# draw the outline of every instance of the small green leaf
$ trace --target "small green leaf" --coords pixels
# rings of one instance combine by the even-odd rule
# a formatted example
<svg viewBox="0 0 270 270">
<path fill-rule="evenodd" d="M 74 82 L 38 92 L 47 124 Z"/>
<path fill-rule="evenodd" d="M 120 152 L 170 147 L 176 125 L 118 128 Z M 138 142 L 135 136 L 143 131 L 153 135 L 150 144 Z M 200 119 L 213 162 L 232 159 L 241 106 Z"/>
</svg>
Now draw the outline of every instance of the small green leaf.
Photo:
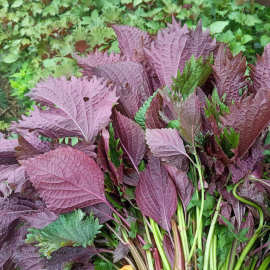
<svg viewBox="0 0 270 270">
<path fill-rule="evenodd" d="M 108 155 L 111 161 L 117 168 L 121 166 L 122 160 L 123 151 L 121 147 L 120 146 L 120 139 L 115 139 L 115 135 L 112 123 L 110 123 L 109 128 L 109 132 L 110 136 L 109 141 L 109 151 Z"/>
<path fill-rule="evenodd" d="M 152 244 L 150 243 L 148 243 L 144 245 L 143 248 L 145 250 L 149 250 L 152 246 Z"/>
<path fill-rule="evenodd" d="M 141 127 L 145 129 L 145 115 L 147 111 L 150 106 L 153 99 L 156 95 L 158 93 L 158 89 L 153 95 L 149 97 L 139 109 L 136 114 L 134 120 L 135 118 L 135 120 Z"/>
<path fill-rule="evenodd" d="M 14 2 L 11 6 L 11 8 L 15 8 L 19 7 L 23 4 L 23 0 L 18 0 L 14 1 Z"/>
<path fill-rule="evenodd" d="M 229 23 L 229 21 L 217 21 L 213 23 L 210 26 L 210 31 L 212 34 L 221 33 L 224 29 Z"/>
<path fill-rule="evenodd" d="M 209 76 L 212 70 L 211 65 L 213 61 L 213 57 L 211 57 L 207 60 L 205 60 L 201 57 L 197 59 L 192 55 L 192 56 L 189 61 L 186 62 L 183 72 L 178 71 L 177 76 L 176 78 L 173 78 L 173 82 L 172 87 L 173 97 L 177 100 L 181 99 L 185 100 L 191 93 L 193 93 L 196 87 L 199 86 L 203 85 Z M 180 93 L 181 97 L 179 95 Z"/>
<path fill-rule="evenodd" d="M 168 123 L 167 127 L 170 128 L 174 128 L 179 130 L 180 128 L 180 121 L 178 120 L 172 120 Z"/>
<path fill-rule="evenodd" d="M 261 18 L 260 20 L 259 17 L 255 14 L 247 14 L 246 17 L 245 24 L 248 26 L 254 26 L 256 24 L 261 24 L 262 22 Z"/>
<path fill-rule="evenodd" d="M 40 248 L 40 253 L 48 258 L 50 258 L 51 253 L 65 246 L 81 246 L 86 247 L 92 245 L 96 235 L 100 232 L 101 226 L 91 213 L 88 217 L 81 209 L 79 209 L 70 213 L 60 215 L 57 220 L 42 229 L 30 228 L 26 238 L 26 243 L 37 243 L 36 246 Z"/>
<path fill-rule="evenodd" d="M 260 39 L 260 42 L 263 47 L 265 47 L 269 42 L 270 44 L 270 36 L 266 35 L 262 35 Z"/>
<path fill-rule="evenodd" d="M 234 154 L 231 150 L 236 149 L 239 143 L 239 140 L 240 134 L 236 132 L 235 131 L 232 127 L 229 128 L 224 128 L 222 133 L 221 133 L 219 137 L 216 136 L 215 138 L 218 143 L 222 148 L 223 150 L 227 155 L 230 158 L 234 156 Z"/>
<path fill-rule="evenodd" d="M 134 222 L 131 222 L 131 225 L 129 233 L 128 233 L 130 238 L 132 239 L 136 238 L 136 236 L 138 232 L 139 229 L 138 226 L 136 219 Z"/>
</svg>

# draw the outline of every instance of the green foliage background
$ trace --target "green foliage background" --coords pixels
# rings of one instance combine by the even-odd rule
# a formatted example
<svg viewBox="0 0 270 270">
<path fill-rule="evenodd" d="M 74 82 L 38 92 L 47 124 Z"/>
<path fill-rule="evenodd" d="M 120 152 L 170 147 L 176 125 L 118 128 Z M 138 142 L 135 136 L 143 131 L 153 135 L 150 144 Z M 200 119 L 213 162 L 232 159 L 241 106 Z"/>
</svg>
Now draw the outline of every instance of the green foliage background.
<svg viewBox="0 0 270 270">
<path fill-rule="evenodd" d="M 39 80 L 51 76 L 57 77 L 62 76 L 81 76 L 77 66 L 72 56 L 76 53 L 86 53 L 95 49 L 102 50 L 119 51 L 115 33 L 109 25 L 114 24 L 125 24 L 138 27 L 153 34 L 170 22 L 172 15 L 190 27 L 195 27 L 199 19 L 202 19 L 203 27 L 209 28 L 212 34 L 220 41 L 228 43 L 233 53 L 237 54 L 241 51 L 245 54 L 250 62 L 254 62 L 256 53 L 262 53 L 263 48 L 270 40 L 270 8 L 255 3 L 247 0 L 137 0 L 97 0 L 93 1 L 87 0 L 1 0 L 0 5 L 0 70 L 1 74 L 0 95 L 0 130 L 6 128 L 8 122 L 17 118 L 31 108 L 31 103 L 25 95 Z M 4 113 L 8 107 L 10 113 Z"/>
</svg>

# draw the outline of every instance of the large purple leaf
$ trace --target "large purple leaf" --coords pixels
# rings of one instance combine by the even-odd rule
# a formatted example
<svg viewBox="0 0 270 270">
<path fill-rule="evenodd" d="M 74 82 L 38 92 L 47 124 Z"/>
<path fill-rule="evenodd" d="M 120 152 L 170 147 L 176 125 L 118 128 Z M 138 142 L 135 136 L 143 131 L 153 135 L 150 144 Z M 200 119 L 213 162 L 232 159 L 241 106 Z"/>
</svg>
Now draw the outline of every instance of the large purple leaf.
<svg viewBox="0 0 270 270">
<path fill-rule="evenodd" d="M 180 129 L 180 133 L 183 138 L 188 142 L 192 144 L 195 140 L 195 136 L 199 133 L 201 126 L 201 119 L 200 102 L 198 96 L 197 96 L 194 91 L 181 105 L 179 109 Z"/>
<path fill-rule="evenodd" d="M 162 228 L 169 232 L 171 227 L 171 219 L 174 214 L 176 210 L 177 204 L 177 195 L 175 187 L 165 168 L 161 164 L 158 158 L 152 157 L 149 161 L 148 165 L 145 171 L 140 174 L 140 179 L 138 184 L 136 188 L 136 201 L 140 209 L 145 216 L 148 216 L 155 220 Z"/>
<path fill-rule="evenodd" d="M 126 117 L 120 113 L 116 111 L 114 111 L 113 127 L 117 135 L 120 139 L 120 142 L 123 149 L 128 156 L 134 167 L 136 170 L 139 163 L 142 159 L 144 155 L 146 146 L 145 144 L 144 137 L 144 132 L 142 128 L 136 123 L 130 119 Z"/>
<path fill-rule="evenodd" d="M 221 44 L 217 53 L 213 67 L 213 72 L 218 93 L 221 98 L 226 93 L 225 103 L 229 105 L 234 101 L 235 102 L 239 101 L 241 97 L 239 94 L 239 90 L 247 85 L 247 82 L 245 78 L 246 64 L 246 60 L 244 56 L 243 58 L 241 53 L 234 57 L 232 55 L 228 48 Z"/>
<path fill-rule="evenodd" d="M 177 191 L 181 199 L 185 211 L 192 197 L 194 190 L 194 188 L 185 171 L 180 170 L 175 167 L 168 165 L 165 166 L 165 167 L 176 185 Z"/>
<path fill-rule="evenodd" d="M 104 177 L 102 172 L 93 159 L 92 159 L 84 153 L 69 147 L 62 147 L 31 159 L 26 160 L 21 162 L 26 169 L 31 181 L 44 200 L 48 208 L 53 211 L 59 213 L 68 212 L 76 208 L 81 208 L 103 202 L 107 203 L 104 193 Z"/>
<path fill-rule="evenodd" d="M 172 77 L 176 77 L 178 71 L 180 67 L 184 65 L 184 61 L 183 57 L 184 51 L 188 37 L 188 30 L 186 24 L 183 28 L 173 19 L 173 23 L 166 28 L 158 31 L 156 40 L 151 43 L 151 49 L 145 49 L 146 56 L 149 62 L 153 67 L 157 74 L 162 86 L 166 86 L 170 87 L 172 83 Z"/>
<path fill-rule="evenodd" d="M 184 52 L 183 59 L 183 63 L 179 68 L 182 72 L 184 68 L 184 64 L 189 60 L 192 55 L 196 58 L 198 58 L 202 56 L 204 59 L 208 58 L 212 52 L 216 49 L 217 45 L 216 44 L 216 40 L 211 37 L 208 29 L 205 31 L 202 30 L 202 23 L 200 20 L 195 30 L 192 30 L 189 34 L 188 40 L 187 40 Z"/>
<path fill-rule="evenodd" d="M 257 62 L 255 66 L 253 65 L 249 65 L 251 71 L 250 75 L 253 82 L 253 88 L 255 92 L 259 91 L 261 88 L 265 88 L 269 89 L 270 87 L 270 44 L 268 44 L 265 48 L 262 56 L 257 56 Z"/>
<path fill-rule="evenodd" d="M 48 123 L 53 130 L 58 130 L 58 122 L 54 122 L 53 114 L 57 121 L 59 117 L 59 111 L 62 112 L 62 116 L 67 133 L 70 128 L 72 130 L 71 135 L 67 134 L 67 136 L 72 136 L 74 131 L 75 131 L 88 142 L 92 141 L 101 129 L 107 126 L 111 113 L 112 106 L 116 103 L 117 99 L 115 94 L 115 90 L 105 79 L 92 78 L 90 81 L 85 78 L 84 79 L 72 77 L 70 81 L 64 78 L 53 79 L 53 77 L 46 81 L 40 82 L 34 90 L 30 94 L 31 97 L 38 102 L 51 108 L 53 108 L 53 113 L 51 110 L 49 122 L 45 122 L 45 127 L 42 126 L 42 123 L 37 122 L 38 118 L 31 121 L 32 129 L 45 129 L 45 133 Z M 23 120 L 22 123 L 17 124 L 17 128 L 26 128 Z M 55 106 L 57 107 L 55 112 Z"/>
<path fill-rule="evenodd" d="M 146 141 L 152 153 L 155 157 L 159 157 L 163 161 L 172 165 L 174 165 L 181 169 L 185 165 L 186 161 L 187 154 L 182 140 L 177 130 L 168 128 L 169 129 L 146 129 Z"/>
<path fill-rule="evenodd" d="M 87 74 L 90 79 L 91 74 L 107 79 L 112 82 L 116 85 L 116 92 L 120 102 L 125 112 L 129 117 L 133 118 L 138 110 L 142 105 L 152 94 L 148 78 L 144 70 L 142 65 L 138 63 L 128 61 L 126 62 L 121 62 L 115 63 L 108 65 L 104 65 L 93 67 L 90 74 Z M 90 69 L 90 67 L 87 68 Z"/>
<path fill-rule="evenodd" d="M 240 134 L 239 143 L 237 150 L 237 155 L 239 158 L 243 157 L 254 143 L 260 134 L 268 124 L 270 120 L 270 91 L 268 90 L 260 89 L 255 96 L 249 96 L 244 99 L 240 102 L 235 104 L 230 107 L 230 114 L 227 115 L 222 119 L 224 126 L 234 128 L 235 131 Z"/>
<path fill-rule="evenodd" d="M 0 164 L 16 163 L 16 153 L 15 149 L 18 145 L 18 140 L 16 139 L 12 139 L 10 140 L 2 138 L 0 140 Z"/>
<path fill-rule="evenodd" d="M 46 110 L 43 110 L 34 105 L 34 111 L 28 116 L 22 116 L 22 120 L 16 123 L 11 126 L 11 130 L 15 131 L 19 133 L 24 132 L 29 130 L 30 131 L 34 130 L 47 137 L 54 138 L 59 138 L 67 136 L 81 136 L 81 132 L 78 129 L 75 124 L 64 112 L 59 109 L 55 108 L 50 108 Z"/>
<path fill-rule="evenodd" d="M 144 47 L 149 48 L 150 47 L 151 39 L 150 35 L 148 33 L 141 30 L 135 27 L 123 25 L 113 25 L 112 27 L 114 30 L 117 36 L 121 52 L 126 56 L 128 60 L 141 62 L 144 58 Z"/>
</svg>

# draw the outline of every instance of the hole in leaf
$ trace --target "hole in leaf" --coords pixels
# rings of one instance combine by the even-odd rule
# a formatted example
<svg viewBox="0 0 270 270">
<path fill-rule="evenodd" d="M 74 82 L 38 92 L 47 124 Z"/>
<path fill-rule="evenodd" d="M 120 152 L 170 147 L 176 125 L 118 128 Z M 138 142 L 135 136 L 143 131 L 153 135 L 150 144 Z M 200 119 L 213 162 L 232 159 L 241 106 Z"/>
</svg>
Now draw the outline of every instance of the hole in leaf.
<svg viewBox="0 0 270 270">
<path fill-rule="evenodd" d="M 85 97 L 83 98 L 84 102 L 85 102 L 89 101 L 89 97 Z"/>
</svg>

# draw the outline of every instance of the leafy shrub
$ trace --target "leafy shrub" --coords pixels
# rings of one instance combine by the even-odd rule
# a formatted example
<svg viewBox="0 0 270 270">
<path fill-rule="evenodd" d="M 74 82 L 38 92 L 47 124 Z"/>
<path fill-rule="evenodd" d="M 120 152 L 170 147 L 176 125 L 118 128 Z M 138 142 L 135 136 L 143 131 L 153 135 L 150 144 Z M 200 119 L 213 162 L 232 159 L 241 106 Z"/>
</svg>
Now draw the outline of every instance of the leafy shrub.
<svg viewBox="0 0 270 270">
<path fill-rule="evenodd" d="M 91 267 L 90 258 L 94 256 L 95 268 L 108 269 L 134 263 L 138 269 L 183 269 L 189 265 L 207 270 L 211 264 L 217 269 L 229 268 L 239 270 L 248 265 L 267 265 L 270 253 L 265 244 L 269 235 L 266 223 L 268 214 L 269 180 L 262 178 L 267 169 L 263 159 L 263 151 L 269 140 L 265 133 L 270 120 L 269 63 L 270 45 L 266 46 L 263 55 L 258 57 L 256 65 L 249 65 L 250 75 L 246 77 L 246 59 L 240 54 L 234 57 L 224 44 L 218 44 L 200 24 L 193 31 L 174 21 L 154 37 L 135 27 L 112 25 L 117 37 L 122 54 L 95 52 L 85 57 L 77 57 L 78 65 L 83 68 L 83 78 L 50 78 L 37 84 L 29 95 L 37 104 L 29 116 L 25 116 L 17 123 L 13 123 L 10 130 L 17 134 L 18 138 L 0 140 L 1 192 L 4 198 L 0 198 L 0 213 L 6 218 L 1 224 L 1 267 L 12 263 L 21 269 L 52 269 L 68 267 Z M 24 243 L 25 236 L 35 246 Z M 38 256 L 38 246 L 41 254 L 51 259 Z M 86 219 L 84 212 L 91 213 Z M 99 219 L 100 227 L 93 215 Z M 252 249 L 253 255 L 247 256 Z"/>
<path fill-rule="evenodd" d="M 37 0 L 33 1 L 13 0 L 3 0 L 0 4 L 0 32 L 1 36 L 0 41 L 0 69 L 9 79 L 12 89 L 12 95 L 18 98 L 19 111 L 27 110 L 32 106 L 24 96 L 38 81 L 51 75 L 57 77 L 62 76 L 79 75 L 72 54 L 88 52 L 95 49 L 119 52 L 115 33 L 110 26 L 113 23 L 135 26 L 150 33 L 154 34 L 169 21 L 172 15 L 194 28 L 200 18 L 204 27 L 210 27 L 211 33 L 220 41 L 230 44 L 231 51 L 236 54 L 242 51 L 254 63 L 256 53 L 261 53 L 264 46 L 270 41 L 269 24 L 270 8 L 248 1 L 184 0 L 186 1 L 166 0 L 118 0 L 108 1 L 100 0 L 96 1 L 72 0 Z M 4 96 L 0 88 L 0 95 Z M 4 117 L 5 121 L 11 120 Z"/>
</svg>

